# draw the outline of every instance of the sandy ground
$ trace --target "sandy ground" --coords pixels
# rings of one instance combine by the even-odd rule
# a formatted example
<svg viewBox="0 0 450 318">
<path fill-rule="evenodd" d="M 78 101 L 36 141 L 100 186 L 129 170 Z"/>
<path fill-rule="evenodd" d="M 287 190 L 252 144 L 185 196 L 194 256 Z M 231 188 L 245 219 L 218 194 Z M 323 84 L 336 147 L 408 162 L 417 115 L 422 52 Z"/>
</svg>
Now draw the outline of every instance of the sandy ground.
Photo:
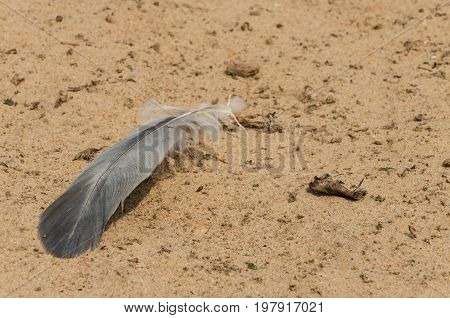
<svg viewBox="0 0 450 318">
<path fill-rule="evenodd" d="M 0 6 L 0 200 L 1 204 L 0 259 L 0 295 L 11 297 L 416 297 L 450 297 L 449 170 L 444 161 L 449 158 L 450 59 L 450 6 L 437 6 L 447 1 L 156 1 L 1 1 Z M 204 101 L 224 101 L 231 92 L 243 97 L 249 106 L 244 115 L 259 115 L 262 121 L 270 113 L 283 132 L 247 129 L 248 136 L 240 130 L 228 131 L 218 143 L 198 148 L 169 161 L 171 167 L 140 185 L 125 203 L 125 213 L 110 223 L 98 248 L 75 259 L 58 259 L 46 254 L 36 233 L 41 212 L 65 190 L 88 162 L 73 159 L 77 153 L 89 147 L 100 148 L 113 144 L 139 124 L 136 115 L 143 103 L 153 98 L 167 104 L 191 106 Z M 359 184 L 369 192 L 361 201 L 349 201 L 338 197 L 316 196 L 305 191 L 312 177 L 328 173 L 350 185 Z M 259 66 L 259 74 L 246 78 L 224 75 L 226 63 L 237 60 Z"/>
</svg>

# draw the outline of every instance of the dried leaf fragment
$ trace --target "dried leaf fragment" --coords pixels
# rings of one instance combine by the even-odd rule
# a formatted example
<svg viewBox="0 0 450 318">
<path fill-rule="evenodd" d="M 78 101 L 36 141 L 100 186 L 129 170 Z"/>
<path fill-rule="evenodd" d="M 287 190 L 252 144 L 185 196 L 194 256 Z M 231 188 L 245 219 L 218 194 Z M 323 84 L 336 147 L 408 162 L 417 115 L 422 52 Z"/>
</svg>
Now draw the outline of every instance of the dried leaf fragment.
<svg viewBox="0 0 450 318">
<path fill-rule="evenodd" d="M 309 183 L 309 190 L 314 193 L 319 194 L 329 195 L 336 196 L 340 196 L 352 200 L 359 200 L 363 198 L 367 194 L 366 190 L 360 189 L 359 188 L 362 183 L 362 180 L 360 183 L 353 191 L 344 186 L 342 181 L 338 180 L 334 180 L 328 173 L 324 175 L 319 177 L 315 176 L 313 181 Z"/>
</svg>

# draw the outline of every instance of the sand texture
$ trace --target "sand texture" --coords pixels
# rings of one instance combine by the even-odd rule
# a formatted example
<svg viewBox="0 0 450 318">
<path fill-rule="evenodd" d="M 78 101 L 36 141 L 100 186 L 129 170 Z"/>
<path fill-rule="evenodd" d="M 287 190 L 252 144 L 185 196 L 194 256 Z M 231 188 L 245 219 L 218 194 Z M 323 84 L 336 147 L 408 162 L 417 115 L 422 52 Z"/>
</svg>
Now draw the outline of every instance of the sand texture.
<svg viewBox="0 0 450 318">
<path fill-rule="evenodd" d="M 161 1 L 90 1 L 2 0 L 0 8 L 0 296 L 7 297 L 450 297 L 450 183 L 450 5 L 444 6 L 446 1 L 317 1 L 313 0 L 291 1 Z M 152 98 L 166 104 L 187 107 L 203 102 L 225 102 L 231 93 L 241 96 L 249 107 L 239 116 L 247 130 L 231 128 L 215 143 L 209 142 L 170 157 L 153 177 L 141 184 L 126 201 L 124 213 L 113 218 L 96 249 L 74 259 L 58 259 L 47 254 L 41 245 L 37 231 L 41 212 L 63 192 L 94 157 L 138 126 L 137 116 L 143 104 Z M 314 178 L 328 173 L 351 189 L 359 184 L 368 193 L 360 200 L 314 194 L 306 190 Z"/>
</svg>

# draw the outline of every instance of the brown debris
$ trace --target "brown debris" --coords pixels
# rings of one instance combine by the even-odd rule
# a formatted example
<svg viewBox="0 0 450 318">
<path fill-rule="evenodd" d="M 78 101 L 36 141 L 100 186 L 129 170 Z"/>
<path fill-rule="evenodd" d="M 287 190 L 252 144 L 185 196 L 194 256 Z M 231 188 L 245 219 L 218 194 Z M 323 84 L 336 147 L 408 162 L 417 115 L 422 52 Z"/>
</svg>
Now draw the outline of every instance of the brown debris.
<svg viewBox="0 0 450 318">
<path fill-rule="evenodd" d="M 301 92 L 295 95 L 296 98 L 301 102 L 307 104 L 305 103 L 309 103 L 313 101 L 313 89 L 311 86 L 307 85 L 306 85 Z"/>
<path fill-rule="evenodd" d="M 243 127 L 253 129 L 265 129 L 266 125 L 265 121 L 256 119 L 255 116 L 236 116 L 238 121 Z"/>
<path fill-rule="evenodd" d="M 4 53 L 8 55 L 11 54 L 15 54 L 13 55 L 17 54 L 17 49 L 13 48 L 13 49 L 8 50 Z"/>
<path fill-rule="evenodd" d="M 203 184 L 202 186 L 201 184 L 196 190 L 196 192 L 201 192 L 204 188 Z"/>
<path fill-rule="evenodd" d="M 276 113 L 270 113 L 265 116 L 265 119 L 259 119 L 256 117 L 262 117 L 261 115 L 237 116 L 237 119 L 242 126 L 246 128 L 263 130 L 269 133 L 276 133 L 274 132 L 283 133 L 283 128 L 279 123 L 275 123 Z"/>
<path fill-rule="evenodd" d="M 338 180 L 334 180 L 328 173 L 320 177 L 315 176 L 313 181 L 309 183 L 309 189 L 312 193 L 336 196 L 340 196 L 352 200 L 359 200 L 363 198 L 367 194 L 366 190 L 360 189 L 359 188 L 362 183 L 364 178 L 360 183 L 353 191 L 344 186 L 342 181 Z"/>
<path fill-rule="evenodd" d="M 149 48 L 154 50 L 155 52 L 160 53 L 160 49 L 161 47 L 160 43 L 156 43 L 152 45 L 149 47 Z"/>
<path fill-rule="evenodd" d="M 296 200 L 297 194 L 298 193 L 290 192 L 288 194 L 288 201 L 287 199 L 288 203 L 290 203 L 295 202 L 297 199 Z"/>
<path fill-rule="evenodd" d="M 5 99 L 3 100 L 3 104 L 4 104 L 8 106 L 16 106 L 17 104 L 17 102 L 16 102 L 10 98 Z"/>
<path fill-rule="evenodd" d="M 57 100 L 55 102 L 54 107 L 56 108 L 60 107 L 63 103 L 66 103 L 69 99 L 69 98 L 68 94 L 62 91 L 60 91 Z"/>
<path fill-rule="evenodd" d="M 40 101 L 33 101 L 35 102 L 31 102 L 31 103 L 29 106 L 26 102 L 25 105 L 27 107 L 29 107 L 29 110 L 34 110 L 38 108 L 40 104 Z"/>
<path fill-rule="evenodd" d="M 408 236 L 412 239 L 416 239 L 417 237 L 417 231 L 414 226 L 410 225 L 408 227 L 409 234 L 408 232 L 407 235 Z"/>
<path fill-rule="evenodd" d="M 244 22 L 241 26 L 241 30 L 244 31 L 252 31 L 253 29 L 249 23 L 248 22 Z"/>
<path fill-rule="evenodd" d="M 362 273 L 361 272 L 360 277 L 364 283 L 370 283 L 374 281 L 370 279 L 366 273 Z"/>
<path fill-rule="evenodd" d="M 87 84 L 76 86 L 69 86 L 68 89 L 69 92 L 76 92 L 80 91 L 84 89 L 87 89 L 89 92 L 89 88 L 96 86 L 100 81 L 96 80 L 91 80 L 91 82 Z"/>
<path fill-rule="evenodd" d="M 404 42 L 403 45 L 407 52 L 410 52 L 412 50 L 418 51 L 421 44 L 423 44 L 424 43 L 419 40 L 413 41 L 408 40 Z"/>
<path fill-rule="evenodd" d="M 449 168 L 450 166 L 450 158 L 446 159 L 445 159 L 442 164 L 443 167 Z"/>
<path fill-rule="evenodd" d="M 233 76 L 237 76 L 246 78 L 248 77 L 252 77 L 259 73 L 259 68 L 258 66 L 242 62 L 233 62 L 228 62 L 225 72 L 226 75 Z"/>
<path fill-rule="evenodd" d="M 101 147 L 100 149 L 94 148 L 88 148 L 84 150 L 75 155 L 75 156 L 73 160 L 82 160 L 91 161 L 95 156 L 97 152 L 101 150 Z"/>
<path fill-rule="evenodd" d="M 24 77 L 20 76 L 17 74 L 16 74 L 12 77 L 11 82 L 12 83 L 16 86 L 17 86 L 24 81 Z"/>
<path fill-rule="evenodd" d="M 110 14 L 109 14 L 105 17 L 105 21 L 109 23 L 114 23 L 114 19 L 113 17 L 114 13 Z"/>
</svg>

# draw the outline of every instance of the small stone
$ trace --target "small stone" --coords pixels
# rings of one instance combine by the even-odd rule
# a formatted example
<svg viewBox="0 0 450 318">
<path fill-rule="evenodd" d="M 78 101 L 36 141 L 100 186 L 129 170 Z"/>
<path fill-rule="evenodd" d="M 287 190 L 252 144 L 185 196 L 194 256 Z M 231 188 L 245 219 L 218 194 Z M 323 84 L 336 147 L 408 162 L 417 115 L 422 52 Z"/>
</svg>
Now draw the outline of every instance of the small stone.
<svg viewBox="0 0 450 318">
<path fill-rule="evenodd" d="M 228 62 L 225 72 L 226 75 L 233 76 L 237 76 L 246 78 L 248 77 L 252 77 L 259 73 L 259 67 L 255 65 L 250 64 L 241 62 L 234 62 Z"/>
<path fill-rule="evenodd" d="M 203 190 L 204 186 L 202 185 L 198 187 L 196 191 L 197 192 L 199 192 Z"/>
<path fill-rule="evenodd" d="M 59 16 L 56 16 L 55 20 L 57 21 L 55 22 L 62 22 L 63 21 L 63 17 L 61 15 L 57 15 Z"/>
<path fill-rule="evenodd" d="M 18 103 L 13 100 L 9 98 L 8 98 L 4 100 L 3 99 L 3 104 L 10 106 L 16 106 L 17 104 Z"/>
</svg>

